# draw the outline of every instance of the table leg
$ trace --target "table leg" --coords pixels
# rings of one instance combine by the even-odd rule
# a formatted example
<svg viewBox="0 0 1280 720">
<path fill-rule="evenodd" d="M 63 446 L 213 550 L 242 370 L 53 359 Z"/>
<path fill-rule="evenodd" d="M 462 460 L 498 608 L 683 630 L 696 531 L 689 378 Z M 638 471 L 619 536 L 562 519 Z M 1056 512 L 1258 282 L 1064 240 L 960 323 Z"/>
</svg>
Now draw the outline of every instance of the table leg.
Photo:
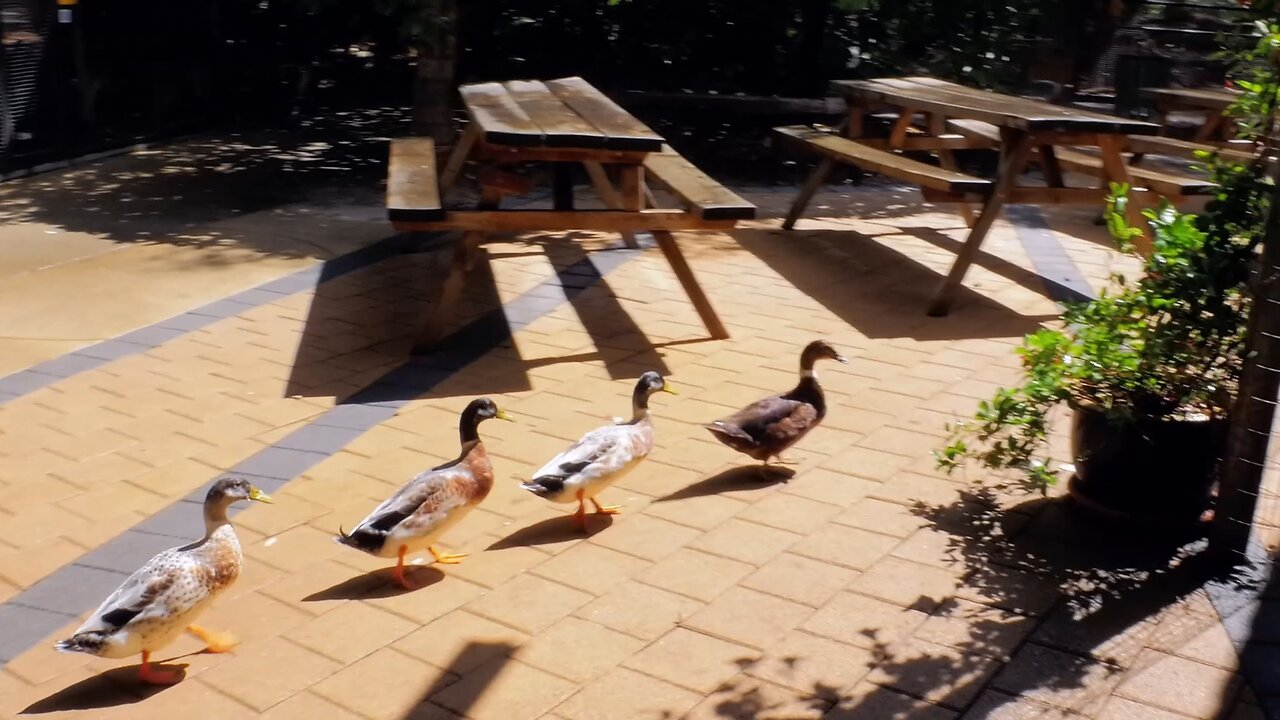
<svg viewBox="0 0 1280 720">
<path fill-rule="evenodd" d="M 425 354 L 433 350 L 440 339 L 446 322 L 452 316 L 463 286 L 471 256 L 485 238 L 485 232 L 472 231 L 465 233 L 456 240 L 449 271 L 437 299 L 413 344 L 412 354 Z"/>
<path fill-rule="evenodd" d="M 644 184 L 644 176 L 643 165 L 620 165 L 618 171 L 620 184 L 619 199 L 619 209 L 629 211 L 639 212 L 645 208 Z M 623 234 L 625 247 L 634 249 L 639 248 L 639 244 L 634 234 Z"/>
<path fill-rule="evenodd" d="M 1064 187 L 1064 183 L 1063 174 L 1053 146 L 1051 145 L 1038 145 L 1038 151 L 1040 158 L 1042 171 L 1049 187 L 1059 188 Z"/>
<path fill-rule="evenodd" d="M 677 278 L 688 296 L 713 339 L 726 339 L 730 336 L 718 317 L 688 264 L 671 232 L 663 230 L 654 230 L 653 235 L 658 246 L 666 258 Z"/>
<path fill-rule="evenodd" d="M 467 128 L 460 137 L 457 143 L 451 152 L 448 160 L 440 176 L 439 185 L 439 191 L 442 198 L 456 181 L 478 138 L 478 130 L 472 125 Z"/>
<path fill-rule="evenodd" d="M 608 208 L 619 210 L 623 209 L 622 197 L 609 178 L 601 162 L 587 161 L 583 165 L 597 193 Z M 632 249 L 640 247 L 636 234 L 630 231 L 624 231 L 622 234 L 625 246 Z"/>
<path fill-rule="evenodd" d="M 1139 192 L 1134 186 L 1133 178 L 1123 157 L 1124 140 L 1121 136 L 1101 135 L 1098 139 L 1103 164 L 1104 188 L 1109 183 L 1122 183 L 1131 187 L 1126 208 L 1126 218 L 1130 225 L 1139 229 L 1143 232 L 1134 242 L 1139 253 L 1145 257 L 1153 250 L 1151 230 L 1146 219 L 1142 214 L 1143 209 L 1150 206 L 1152 193 L 1148 190 Z"/>
<path fill-rule="evenodd" d="M 782 227 L 788 230 L 792 229 L 817 190 L 821 187 L 826 180 L 835 163 L 834 159 L 824 156 L 805 183 L 791 206 L 783 223 Z"/>
<path fill-rule="evenodd" d="M 940 166 L 945 169 L 958 172 L 959 168 L 952 151 L 948 149 L 941 149 L 937 151 Z M 976 218 L 973 207 L 969 202 L 962 201 L 958 203 L 961 216 L 967 227 L 972 228 Z"/>
<path fill-rule="evenodd" d="M 568 163 L 554 163 L 552 167 L 553 177 L 553 206 L 555 210 L 572 211 L 574 207 L 572 165 Z"/>
<path fill-rule="evenodd" d="M 976 259 L 982 242 L 999 214 L 1027 161 L 1032 147 L 1032 137 L 1029 133 L 1001 128 L 1001 157 L 995 186 L 973 226 L 950 271 L 937 290 L 928 308 L 928 315 L 938 317 L 948 314 L 955 293 L 961 284 L 968 268 Z"/>
</svg>

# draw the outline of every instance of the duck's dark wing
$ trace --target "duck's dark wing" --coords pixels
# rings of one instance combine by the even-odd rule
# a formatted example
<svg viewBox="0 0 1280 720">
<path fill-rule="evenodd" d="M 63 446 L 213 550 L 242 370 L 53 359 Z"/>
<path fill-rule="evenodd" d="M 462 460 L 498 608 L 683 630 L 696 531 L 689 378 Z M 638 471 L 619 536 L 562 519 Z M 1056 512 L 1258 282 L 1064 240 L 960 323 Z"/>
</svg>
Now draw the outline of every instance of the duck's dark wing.
<svg viewBox="0 0 1280 720">
<path fill-rule="evenodd" d="M 744 440 L 750 440 L 758 444 L 776 442 L 797 437 L 815 424 L 818 418 L 818 411 L 809 403 L 780 396 L 775 396 L 757 402 L 731 415 L 706 425 L 712 430 Z"/>
</svg>

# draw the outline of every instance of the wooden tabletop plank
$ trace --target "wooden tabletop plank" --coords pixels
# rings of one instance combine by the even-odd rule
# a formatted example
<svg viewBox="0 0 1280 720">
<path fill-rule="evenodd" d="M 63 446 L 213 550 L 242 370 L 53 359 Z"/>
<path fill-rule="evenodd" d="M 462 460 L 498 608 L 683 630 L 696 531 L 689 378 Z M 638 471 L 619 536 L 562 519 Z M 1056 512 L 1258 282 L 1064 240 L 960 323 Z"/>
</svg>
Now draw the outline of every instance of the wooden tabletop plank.
<svg viewBox="0 0 1280 720">
<path fill-rule="evenodd" d="M 548 81 L 546 85 L 556 97 L 605 136 L 605 147 L 614 150 L 649 152 L 661 151 L 664 139 L 579 76 Z"/>
<path fill-rule="evenodd" d="M 1093 133 L 1155 134 L 1159 128 L 1154 124 L 1110 116 L 966 87 L 928 77 L 909 77 L 856 81 L 832 81 L 833 91 L 851 98 L 884 102 L 924 111 L 939 112 L 951 118 L 973 119 L 1022 130 Z"/>
<path fill-rule="evenodd" d="M 486 143 L 519 146 L 542 146 L 545 142 L 545 136 L 540 126 L 536 124 L 501 84 L 492 82 L 464 85 L 458 88 L 471 120 L 478 126 Z"/>
<path fill-rule="evenodd" d="M 1214 110 L 1223 110 L 1239 99 L 1240 93 L 1224 89 L 1212 88 L 1144 88 L 1140 91 L 1145 97 L 1170 103 Z"/>
<path fill-rule="evenodd" d="M 540 127 L 545 137 L 545 145 L 549 147 L 586 148 L 605 148 L 608 144 L 606 135 L 570 108 L 543 83 L 538 81 L 511 81 L 503 83 L 508 93 L 535 124 Z"/>
</svg>

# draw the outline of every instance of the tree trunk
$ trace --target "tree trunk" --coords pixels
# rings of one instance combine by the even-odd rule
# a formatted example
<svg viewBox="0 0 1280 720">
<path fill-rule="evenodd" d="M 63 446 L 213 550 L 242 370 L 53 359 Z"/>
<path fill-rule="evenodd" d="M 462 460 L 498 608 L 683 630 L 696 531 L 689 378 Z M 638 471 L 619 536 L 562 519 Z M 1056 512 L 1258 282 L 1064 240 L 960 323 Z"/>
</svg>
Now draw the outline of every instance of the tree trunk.
<svg viewBox="0 0 1280 720">
<path fill-rule="evenodd" d="M 1236 564 L 1246 559 L 1280 387 L 1280 310 L 1280 189 L 1271 201 L 1265 228 L 1260 270 L 1256 276 L 1247 329 L 1245 355 L 1238 393 L 1231 410 L 1232 428 L 1220 484 L 1219 495 L 1210 541 L 1210 549 L 1216 558 L 1228 565 Z"/>
<path fill-rule="evenodd" d="M 424 10 L 427 20 L 425 32 L 419 44 L 412 113 L 414 134 L 433 137 L 438 147 L 451 145 L 454 139 L 451 119 L 455 82 L 457 54 L 457 0 L 427 0 Z"/>
</svg>

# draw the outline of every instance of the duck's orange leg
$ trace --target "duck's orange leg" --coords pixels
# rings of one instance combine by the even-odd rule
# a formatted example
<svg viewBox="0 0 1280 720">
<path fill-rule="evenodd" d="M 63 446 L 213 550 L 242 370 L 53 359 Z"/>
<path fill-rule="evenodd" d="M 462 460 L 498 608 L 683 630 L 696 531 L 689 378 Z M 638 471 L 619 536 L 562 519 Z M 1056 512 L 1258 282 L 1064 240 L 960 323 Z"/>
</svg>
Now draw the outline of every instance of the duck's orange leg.
<svg viewBox="0 0 1280 720">
<path fill-rule="evenodd" d="M 575 522 L 582 531 L 587 531 L 585 506 L 583 490 L 579 490 L 576 495 L 578 503 L 578 508 L 573 516 Z"/>
<path fill-rule="evenodd" d="M 613 505 L 611 506 L 602 506 L 593 498 L 589 499 L 595 508 L 597 514 L 612 515 L 620 514 L 622 511 L 620 506 Z"/>
<path fill-rule="evenodd" d="M 405 557 L 408 549 L 406 545 L 401 545 L 398 552 L 398 560 L 397 565 L 393 571 L 393 578 L 397 584 L 407 590 L 415 590 L 418 588 L 410 582 L 405 574 Z"/>
<path fill-rule="evenodd" d="M 152 666 L 150 659 L 151 651 L 142 651 L 142 663 L 139 669 L 138 678 L 141 682 L 154 685 L 173 685 L 183 680 L 185 676 L 185 669 L 162 669 Z"/>
</svg>

